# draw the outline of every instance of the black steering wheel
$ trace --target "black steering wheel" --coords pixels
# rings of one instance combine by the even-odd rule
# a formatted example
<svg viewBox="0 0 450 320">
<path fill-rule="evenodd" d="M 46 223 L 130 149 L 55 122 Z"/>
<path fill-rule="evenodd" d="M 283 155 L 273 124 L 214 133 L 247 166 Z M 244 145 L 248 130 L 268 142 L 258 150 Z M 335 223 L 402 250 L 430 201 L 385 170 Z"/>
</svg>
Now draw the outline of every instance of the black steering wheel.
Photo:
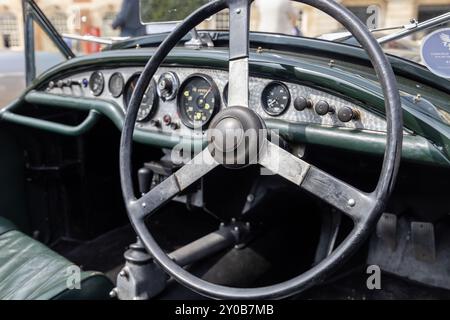
<svg viewBox="0 0 450 320">
<path fill-rule="evenodd" d="M 297 0 L 320 10 L 333 17 L 351 32 L 366 51 L 378 76 L 384 95 L 388 126 L 386 151 L 377 187 L 372 193 L 365 193 L 305 162 L 269 141 L 265 135 L 259 134 L 243 138 L 246 131 L 265 132 L 264 121 L 248 107 L 249 65 L 249 21 L 251 0 L 217 0 L 208 3 L 194 12 L 173 31 L 160 46 L 147 64 L 139 79 L 129 106 L 122 133 L 120 149 L 120 169 L 122 189 L 129 217 L 136 232 L 155 261 L 171 276 L 183 285 L 205 296 L 221 299 L 273 299 L 286 297 L 300 292 L 318 283 L 344 263 L 367 238 L 381 215 L 395 183 L 401 156 L 402 134 L 403 125 L 400 98 L 395 76 L 387 59 L 379 45 L 359 19 L 343 6 L 331 0 Z M 355 225 L 348 236 L 329 256 L 306 272 L 290 280 L 274 285 L 258 288 L 235 288 L 217 285 L 198 278 L 181 267 L 168 256 L 155 241 L 146 226 L 144 220 L 178 194 L 219 165 L 223 165 L 235 168 L 256 162 L 320 198 L 350 217 Z M 139 199 L 135 197 L 132 180 L 131 158 L 132 140 L 137 114 L 145 91 L 163 60 L 182 37 L 204 20 L 229 7 L 230 23 L 230 42 L 228 107 L 218 114 L 211 123 L 208 135 L 210 145 L 196 156 L 191 161 Z M 234 162 L 222 161 L 231 157 Z"/>
</svg>

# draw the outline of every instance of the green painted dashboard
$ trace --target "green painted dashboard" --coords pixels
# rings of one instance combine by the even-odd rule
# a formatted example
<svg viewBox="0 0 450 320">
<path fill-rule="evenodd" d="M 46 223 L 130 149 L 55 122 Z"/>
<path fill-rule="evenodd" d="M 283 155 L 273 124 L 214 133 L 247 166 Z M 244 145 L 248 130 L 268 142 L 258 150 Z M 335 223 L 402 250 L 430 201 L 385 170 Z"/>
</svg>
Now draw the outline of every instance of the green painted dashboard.
<svg viewBox="0 0 450 320">
<path fill-rule="evenodd" d="M 139 49 L 112 50 L 93 55 L 71 59 L 40 76 L 24 93 L 22 97 L 1 111 L 0 120 L 64 135 L 75 136 L 84 134 L 94 126 L 101 116 L 107 117 L 120 131 L 123 125 L 125 112 L 115 101 L 90 97 L 75 97 L 53 94 L 46 91 L 47 82 L 70 76 L 77 73 L 93 71 L 105 68 L 122 68 L 135 67 L 142 68 L 154 51 L 151 47 Z M 252 76 L 281 81 L 287 81 L 317 89 L 347 100 L 380 117 L 384 117 L 384 101 L 381 89 L 370 66 L 360 65 L 353 65 L 347 60 L 329 53 L 322 55 L 297 54 L 274 50 L 252 50 L 250 58 L 250 71 Z M 450 167 L 450 126 L 443 121 L 422 110 L 424 103 L 426 107 L 437 105 L 449 108 L 450 95 L 439 85 L 440 89 L 414 80 L 399 76 L 398 81 L 401 92 L 405 131 L 402 158 L 408 161 L 439 166 Z M 383 155 L 385 146 L 386 134 L 382 132 L 325 126 L 302 122 L 292 122 L 273 118 L 266 119 L 267 127 L 278 130 L 290 143 L 319 145 L 376 155 Z M 184 48 L 175 48 L 162 65 L 167 68 L 186 67 L 201 69 L 205 68 L 226 71 L 228 67 L 228 51 L 220 48 L 195 50 Z M 28 105 L 42 106 L 82 111 L 88 114 L 83 122 L 75 126 L 65 125 L 16 113 L 18 109 L 26 109 Z M 205 144 L 204 139 L 189 138 L 136 128 L 134 137 L 136 142 L 158 147 L 171 148 L 178 144 Z"/>
</svg>

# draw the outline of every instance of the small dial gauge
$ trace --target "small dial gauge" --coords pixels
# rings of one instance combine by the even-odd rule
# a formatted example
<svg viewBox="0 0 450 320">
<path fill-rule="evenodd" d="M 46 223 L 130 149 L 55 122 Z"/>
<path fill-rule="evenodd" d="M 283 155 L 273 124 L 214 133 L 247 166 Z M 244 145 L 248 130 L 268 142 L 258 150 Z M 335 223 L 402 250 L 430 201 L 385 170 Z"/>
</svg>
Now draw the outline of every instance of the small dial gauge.
<svg viewBox="0 0 450 320">
<path fill-rule="evenodd" d="M 228 95 L 229 87 L 229 83 L 227 83 L 224 88 L 223 91 L 222 95 L 223 101 L 226 107 L 227 105 L 228 107 Z"/>
<path fill-rule="evenodd" d="M 278 82 L 272 82 L 266 86 L 262 93 L 262 105 L 266 113 L 272 116 L 278 116 L 285 112 L 288 108 L 291 100 L 291 96 L 288 88 L 285 84 Z"/>
<path fill-rule="evenodd" d="M 158 81 L 157 86 L 157 91 L 160 98 L 164 101 L 169 101 L 175 98 L 179 87 L 179 80 L 177 76 L 174 72 L 166 72 L 161 75 Z"/>
<path fill-rule="evenodd" d="M 115 98 L 119 97 L 123 92 L 124 87 L 125 83 L 124 79 L 121 73 L 117 72 L 110 77 L 109 84 L 109 90 L 112 96 Z"/>
<path fill-rule="evenodd" d="M 137 119 L 138 122 L 144 122 L 149 120 L 156 110 L 157 106 L 158 98 L 156 90 L 156 83 L 154 79 L 152 79 L 150 84 L 145 92 L 138 112 Z M 140 75 L 141 74 L 134 74 L 130 79 L 127 84 L 125 89 L 124 100 L 127 109 L 130 102 Z"/>
<path fill-rule="evenodd" d="M 228 95 L 229 87 L 229 83 L 227 83 L 224 88 L 223 91 L 222 95 L 223 101 L 226 107 L 227 105 L 228 107 Z M 250 93 L 248 93 L 249 98 L 250 100 Z"/>
<path fill-rule="evenodd" d="M 98 96 L 103 92 L 105 84 L 104 77 L 102 73 L 100 72 L 93 72 L 89 80 L 89 87 L 91 91 L 94 96 Z"/>
<path fill-rule="evenodd" d="M 220 107 L 220 93 L 216 85 L 211 78 L 205 75 L 194 75 L 185 80 L 179 91 L 178 106 L 181 119 L 185 125 L 191 128 L 198 127 L 203 127 L 208 124 Z"/>
</svg>

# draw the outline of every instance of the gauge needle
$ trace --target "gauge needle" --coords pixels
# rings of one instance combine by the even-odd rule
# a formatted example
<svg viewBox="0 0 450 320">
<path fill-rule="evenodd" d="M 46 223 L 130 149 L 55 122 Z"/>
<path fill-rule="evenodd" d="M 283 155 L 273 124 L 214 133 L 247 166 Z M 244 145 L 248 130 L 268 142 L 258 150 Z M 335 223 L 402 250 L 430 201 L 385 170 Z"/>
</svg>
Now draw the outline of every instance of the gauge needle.
<svg viewBox="0 0 450 320">
<path fill-rule="evenodd" d="M 277 102 L 279 102 L 277 100 L 279 99 L 273 99 L 268 103 L 269 107 L 271 107 Z"/>
<path fill-rule="evenodd" d="M 204 94 L 203 98 L 206 98 L 211 91 L 212 91 L 212 87 L 210 87 L 208 91 Z"/>
</svg>

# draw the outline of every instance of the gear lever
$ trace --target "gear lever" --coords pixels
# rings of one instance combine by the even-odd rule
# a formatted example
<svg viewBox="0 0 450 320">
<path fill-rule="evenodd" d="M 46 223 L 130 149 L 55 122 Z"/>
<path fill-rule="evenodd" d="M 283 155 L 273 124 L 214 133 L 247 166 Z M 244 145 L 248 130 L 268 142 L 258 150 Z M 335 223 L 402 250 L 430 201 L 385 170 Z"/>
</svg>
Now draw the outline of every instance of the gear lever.
<svg viewBox="0 0 450 320">
<path fill-rule="evenodd" d="M 151 183 L 153 178 L 153 171 L 148 168 L 144 167 L 140 169 L 139 168 L 138 174 L 139 192 L 143 195 L 150 191 L 151 187 Z"/>
</svg>

